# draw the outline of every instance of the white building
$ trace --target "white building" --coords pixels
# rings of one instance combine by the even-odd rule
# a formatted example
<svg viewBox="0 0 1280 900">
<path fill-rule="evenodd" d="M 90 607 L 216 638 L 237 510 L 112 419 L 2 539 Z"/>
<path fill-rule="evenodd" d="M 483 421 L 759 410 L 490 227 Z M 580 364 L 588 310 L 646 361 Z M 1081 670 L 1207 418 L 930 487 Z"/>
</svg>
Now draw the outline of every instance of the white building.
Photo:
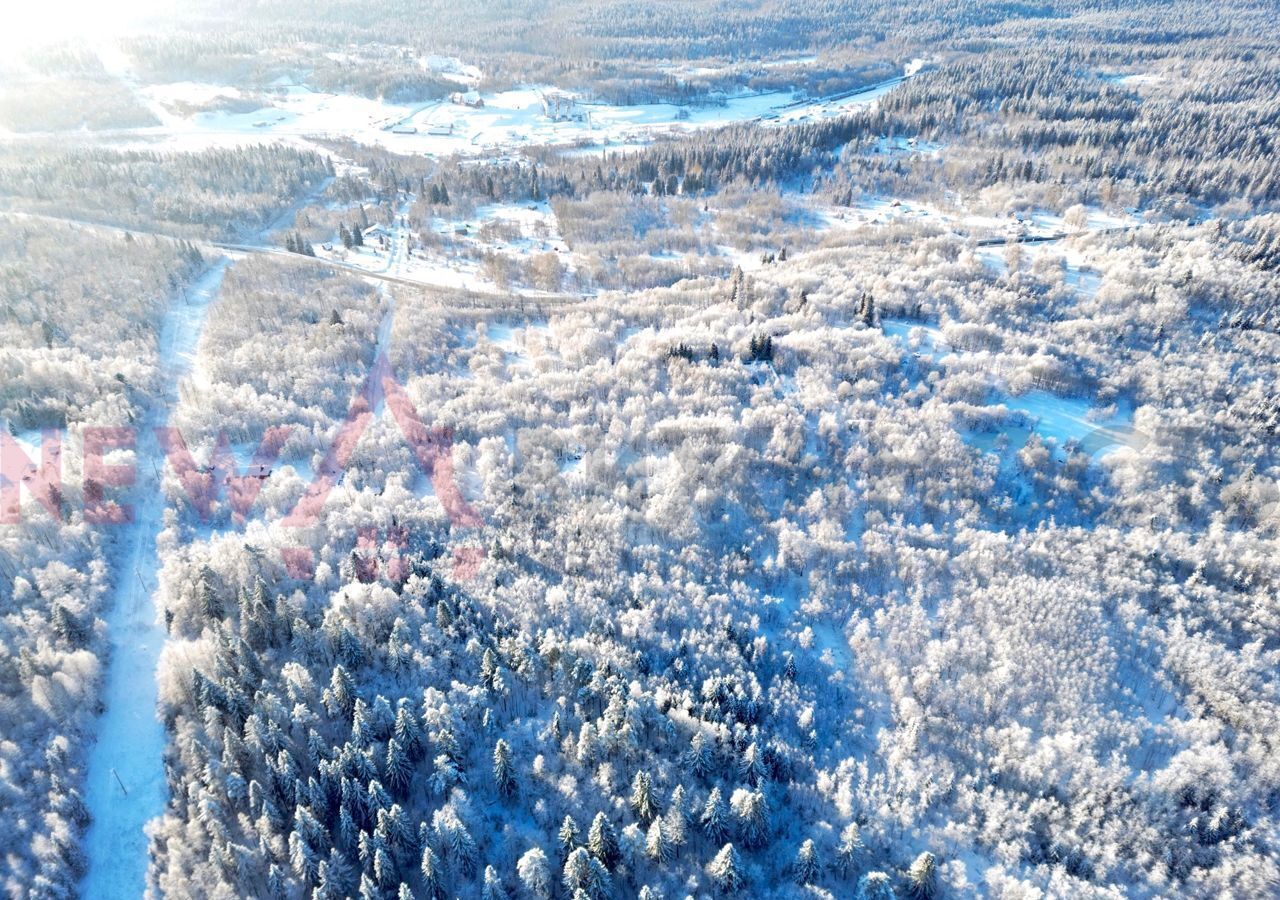
<svg viewBox="0 0 1280 900">
<path fill-rule="evenodd" d="M 544 115 L 553 121 L 564 121 L 579 120 L 583 118 L 583 113 L 578 107 L 575 98 L 562 92 L 556 91 L 549 91 L 541 94 L 541 99 Z"/>
</svg>

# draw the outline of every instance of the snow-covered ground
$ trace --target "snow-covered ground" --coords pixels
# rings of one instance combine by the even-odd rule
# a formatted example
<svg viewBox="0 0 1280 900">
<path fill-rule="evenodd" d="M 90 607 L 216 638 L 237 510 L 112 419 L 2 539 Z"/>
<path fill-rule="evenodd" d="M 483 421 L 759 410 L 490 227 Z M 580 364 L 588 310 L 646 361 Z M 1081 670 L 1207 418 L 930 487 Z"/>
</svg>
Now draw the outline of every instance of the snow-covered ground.
<svg viewBox="0 0 1280 900">
<path fill-rule="evenodd" d="M 896 339 L 913 352 L 938 361 L 950 352 L 938 328 L 910 320 L 892 319 L 884 319 L 881 324 L 885 334 Z"/>
<path fill-rule="evenodd" d="M 789 92 L 743 92 L 727 97 L 722 105 L 682 107 L 666 103 L 619 106 L 573 97 L 567 116 L 554 120 L 545 114 L 543 100 L 550 95 L 570 97 L 552 86 L 534 85 L 481 95 L 482 106 L 443 101 L 413 105 L 314 90 L 304 85 L 280 85 L 252 95 L 227 85 L 187 82 L 140 86 L 133 81 L 125 63 L 116 58 L 112 71 L 131 85 L 142 102 L 159 118 L 161 125 L 112 133 L 121 140 L 184 149 L 245 144 L 270 139 L 296 141 L 311 137 L 344 137 L 405 153 L 441 155 L 488 156 L 501 149 L 545 145 L 597 147 L 640 147 L 659 136 L 750 120 L 782 125 L 833 117 L 870 105 L 917 70 L 909 66 L 903 75 L 836 98 L 796 100 Z M 427 57 L 419 64 L 452 76 L 465 88 L 479 78 L 478 70 L 450 57 Z M 442 126 L 451 129 L 447 134 L 428 133 Z"/>
<path fill-rule="evenodd" d="M 166 460 L 155 429 L 165 426 L 178 397 L 180 382 L 190 371 L 209 304 L 220 286 L 228 261 L 223 260 L 215 264 L 167 313 L 160 334 L 160 362 L 166 389 L 156 400 L 136 434 L 132 521 L 120 527 L 116 537 L 118 553 L 114 594 L 106 619 L 111 655 L 102 697 L 104 711 L 98 723 L 97 740 L 90 755 L 85 797 L 93 818 L 85 839 L 88 867 L 81 891 L 85 898 L 140 897 L 144 892 L 148 855 L 147 821 L 163 812 L 167 791 L 163 765 L 164 731 L 156 715 L 156 666 L 167 634 L 164 625 L 158 621 L 153 599 L 159 565 L 156 540 L 162 528 L 165 503 L 159 480 Z"/>
<path fill-rule="evenodd" d="M 1062 282 L 1081 296 L 1095 296 L 1101 286 L 1102 277 L 1086 256 L 1073 246 L 1050 243 L 1020 245 L 1021 252 L 1037 264 L 1043 261 L 1062 266 Z M 1004 274 L 1008 272 L 1008 263 L 1005 257 L 1005 248 L 1000 246 L 979 247 L 974 254 L 995 273 Z"/>
<path fill-rule="evenodd" d="M 928 202 L 870 195 L 857 198 L 850 207 L 836 206 L 815 208 L 814 212 L 828 229 L 855 228 L 866 225 L 881 225 L 896 221 L 922 220 L 950 226 L 962 226 L 971 231 L 986 233 L 1016 229 L 1017 223 L 1012 218 L 948 211 Z"/>
<path fill-rule="evenodd" d="M 1125 87 L 1136 88 L 1158 84 L 1166 80 L 1164 74 L 1152 72 L 1140 72 L 1138 73 L 1116 74 L 1108 74 L 1103 76 L 1105 80 Z"/>
<path fill-rule="evenodd" d="M 509 370 L 523 370 L 531 366 L 533 358 L 549 355 L 549 323 L 542 319 L 534 319 L 515 324 L 506 322 L 484 323 L 480 327 L 484 337 L 503 351 L 505 355 L 505 363 Z"/>
<path fill-rule="evenodd" d="M 1084 398 L 1059 396 L 1044 390 L 1032 390 L 1019 395 L 1003 399 L 1002 404 L 1010 410 L 1021 412 L 1031 419 L 1033 428 L 1041 437 L 1054 442 L 1060 448 L 1071 442 L 1080 443 L 1087 453 L 1102 455 L 1129 443 L 1132 412 L 1127 404 L 1118 404 L 1113 412 L 1105 415 Z"/>
<path fill-rule="evenodd" d="M 1060 215 L 1043 210 L 1002 215 L 974 212 L 957 205 L 943 206 L 925 201 L 870 195 L 855 198 L 851 206 L 820 206 L 813 209 L 822 230 L 835 230 L 908 221 L 936 224 L 978 238 L 1049 237 L 1083 231 L 1095 231 L 1132 226 L 1141 221 L 1137 216 L 1111 212 L 1096 208 L 1089 209 L 1083 228 L 1070 224 Z M 997 252 L 989 257 L 994 262 L 998 256 Z"/>
<path fill-rule="evenodd" d="M 839 117 L 859 108 L 870 107 L 891 90 L 912 76 L 904 75 L 878 83 L 840 97 L 830 99 L 816 98 L 788 104 L 782 110 L 767 112 L 761 116 L 768 123 L 782 125 Z"/>
<path fill-rule="evenodd" d="M 328 250 L 322 245 L 314 248 L 317 257 L 383 275 L 389 275 L 426 285 L 488 293 L 503 291 L 532 297 L 546 296 L 549 292 L 522 285 L 499 286 L 485 271 L 478 256 L 492 252 L 520 261 L 541 253 L 559 253 L 566 274 L 573 271 L 573 257 L 558 230 L 554 214 L 546 202 L 522 204 L 493 203 L 478 207 L 468 216 L 434 217 L 430 229 L 473 255 L 463 255 L 456 250 L 448 254 L 421 245 L 403 224 L 401 218 L 407 203 L 381 237 L 368 237 L 364 246 L 349 249 L 333 241 Z"/>
<path fill-rule="evenodd" d="M 936 157 L 940 155 L 943 145 L 938 143 L 907 136 L 899 135 L 892 137 L 882 137 L 877 140 L 873 152 L 894 156 L 903 155 L 926 155 Z"/>
<path fill-rule="evenodd" d="M 419 65 L 424 69 L 442 77 L 468 87 L 473 86 L 481 80 L 483 74 L 480 68 L 472 64 L 465 63 L 457 57 L 436 55 L 429 55 L 418 59 Z"/>
<path fill-rule="evenodd" d="M 1004 437 L 1013 449 L 1021 447 L 1033 431 L 1052 444 L 1060 455 L 1068 443 L 1077 443 L 1089 455 L 1100 456 L 1122 447 L 1134 445 L 1136 437 L 1132 428 L 1133 408 L 1127 403 L 1117 403 L 1113 408 L 1101 409 L 1084 397 L 1064 397 L 1039 388 L 1015 395 L 998 391 L 992 395 L 991 403 L 1021 415 L 1009 416 L 995 432 L 967 432 L 963 435 L 968 442 L 984 450 L 994 449 L 998 438 Z M 886 318 L 880 323 L 883 331 L 919 357 L 944 366 L 948 357 L 962 358 L 966 353 L 948 346 L 941 329 L 908 319 Z"/>
</svg>

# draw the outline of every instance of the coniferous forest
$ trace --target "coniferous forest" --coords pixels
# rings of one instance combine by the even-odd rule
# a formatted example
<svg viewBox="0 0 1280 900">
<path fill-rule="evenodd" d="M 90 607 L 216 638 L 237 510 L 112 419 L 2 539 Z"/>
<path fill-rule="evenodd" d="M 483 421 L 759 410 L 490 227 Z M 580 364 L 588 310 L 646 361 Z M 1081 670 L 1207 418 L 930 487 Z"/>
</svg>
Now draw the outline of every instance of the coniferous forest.
<svg viewBox="0 0 1280 900">
<path fill-rule="evenodd" d="M 0 851 L 0 890 L 6 898 L 228 898 L 406 900 L 1265 898 L 1280 893 L 1280 45 L 1273 2 L 1006 2 L 1002 0 L 751 2 L 198 2 L 159 9 L 139 0 L 99 21 L 17 9 L 0 66 Z"/>
</svg>

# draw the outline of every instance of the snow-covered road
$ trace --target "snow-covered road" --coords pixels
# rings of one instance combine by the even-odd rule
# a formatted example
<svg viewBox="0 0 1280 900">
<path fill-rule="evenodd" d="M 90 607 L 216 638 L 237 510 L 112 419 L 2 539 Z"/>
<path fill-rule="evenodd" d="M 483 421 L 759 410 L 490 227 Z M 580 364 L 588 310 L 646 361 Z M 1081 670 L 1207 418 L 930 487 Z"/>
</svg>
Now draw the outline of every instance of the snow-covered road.
<svg viewBox="0 0 1280 900">
<path fill-rule="evenodd" d="M 102 697 L 105 710 L 98 722 L 97 740 L 89 758 L 85 800 L 94 818 L 84 841 L 89 865 L 80 895 L 95 900 L 143 897 L 149 854 L 145 823 L 164 811 L 166 790 L 163 761 L 165 734 L 156 714 L 157 685 L 154 671 L 167 635 L 156 614 L 153 597 L 159 563 L 155 541 L 163 525 L 164 499 L 159 481 L 166 461 L 155 429 L 165 426 L 179 395 L 179 385 L 190 372 L 209 305 L 218 290 L 229 261 L 222 258 L 168 310 L 160 332 L 159 349 L 164 391 L 155 398 L 136 434 L 136 479 L 132 490 L 133 518 L 117 534 L 116 585 L 106 618 L 111 655 Z"/>
</svg>

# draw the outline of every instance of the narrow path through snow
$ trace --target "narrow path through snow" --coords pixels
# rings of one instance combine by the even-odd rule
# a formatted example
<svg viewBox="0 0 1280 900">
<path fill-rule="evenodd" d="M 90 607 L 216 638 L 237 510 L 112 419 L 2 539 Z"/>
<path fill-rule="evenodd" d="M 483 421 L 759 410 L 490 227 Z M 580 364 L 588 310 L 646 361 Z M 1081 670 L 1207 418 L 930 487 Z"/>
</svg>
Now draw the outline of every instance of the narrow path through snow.
<svg viewBox="0 0 1280 900">
<path fill-rule="evenodd" d="M 93 818 L 84 842 L 89 865 L 80 895 L 95 900 L 142 897 L 149 857 L 145 824 L 164 810 L 166 790 L 163 762 L 165 734 L 156 714 L 157 688 L 155 669 L 167 634 L 157 619 L 153 596 L 159 561 L 155 542 L 163 524 L 165 504 L 159 481 L 166 461 L 155 430 L 166 425 L 177 400 L 180 382 L 190 371 L 210 301 L 217 293 L 230 260 L 221 259 L 166 313 L 158 343 L 164 392 L 156 397 L 137 431 L 133 518 L 117 537 L 116 584 L 106 619 L 111 655 L 102 697 L 105 710 L 98 721 L 96 742 L 89 756 L 85 799 Z"/>
<path fill-rule="evenodd" d="M 98 720 L 95 744 L 89 758 L 85 796 L 93 820 L 85 837 L 88 870 L 81 886 L 81 896 L 95 900 L 143 897 L 150 856 L 146 824 L 165 810 L 166 792 L 163 757 L 167 737 L 156 715 L 157 688 L 156 667 L 167 636 L 157 617 L 153 598 L 160 563 L 156 545 L 166 507 L 160 481 L 167 461 L 156 430 L 167 425 L 178 400 L 181 383 L 191 372 L 209 305 L 218 291 L 231 258 L 223 256 L 170 307 L 162 324 L 159 339 L 159 362 L 163 389 L 143 416 L 136 435 L 132 519 L 118 536 L 115 565 L 116 583 L 106 619 L 111 656 L 101 699 L 105 710 Z M 334 179 L 329 176 L 297 199 L 258 235 L 264 242 L 273 231 L 291 226 L 298 211 L 323 193 Z"/>
</svg>

